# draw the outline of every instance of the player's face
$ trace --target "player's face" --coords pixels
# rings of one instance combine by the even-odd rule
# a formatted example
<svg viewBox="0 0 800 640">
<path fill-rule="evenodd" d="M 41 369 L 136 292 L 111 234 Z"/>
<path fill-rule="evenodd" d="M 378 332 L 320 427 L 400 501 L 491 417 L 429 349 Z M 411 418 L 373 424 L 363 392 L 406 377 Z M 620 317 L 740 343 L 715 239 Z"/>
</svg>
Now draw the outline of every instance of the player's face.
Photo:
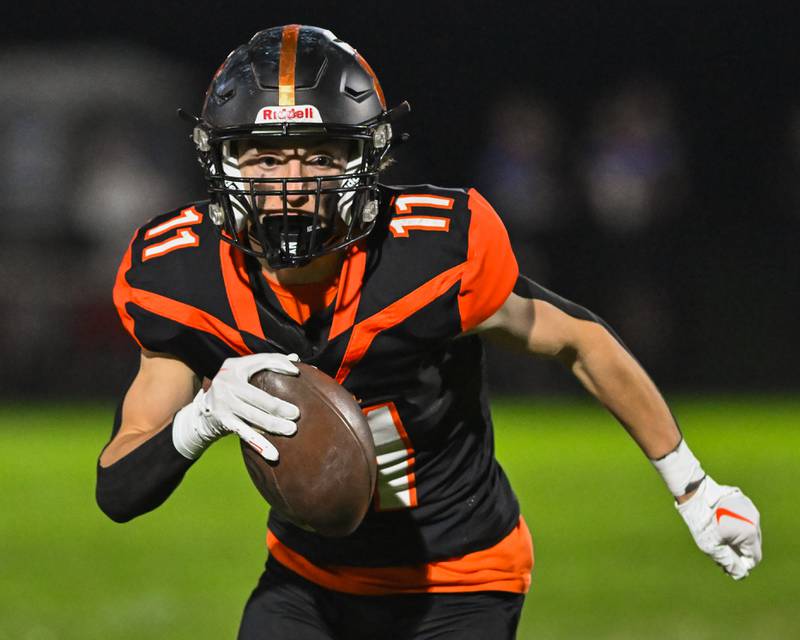
<svg viewBox="0 0 800 640">
<path fill-rule="evenodd" d="M 304 143 L 304 146 L 288 146 L 283 142 L 258 141 L 251 144 L 244 143 L 240 148 L 239 160 L 241 175 L 246 178 L 308 178 L 309 182 L 295 182 L 287 184 L 287 205 L 289 215 L 301 213 L 313 213 L 316 206 L 316 195 L 296 192 L 312 189 L 316 186 L 314 178 L 344 174 L 348 158 L 349 144 L 344 141 L 322 141 L 318 143 Z M 285 211 L 281 195 L 259 196 L 256 200 L 256 207 L 261 215 L 280 215 Z M 331 196 L 325 195 L 319 204 L 319 208 L 324 224 L 333 221 L 334 203 Z M 279 185 L 264 186 L 255 188 L 270 189 L 280 189 Z M 332 181 L 328 184 L 323 183 L 324 187 L 341 186 Z"/>
</svg>

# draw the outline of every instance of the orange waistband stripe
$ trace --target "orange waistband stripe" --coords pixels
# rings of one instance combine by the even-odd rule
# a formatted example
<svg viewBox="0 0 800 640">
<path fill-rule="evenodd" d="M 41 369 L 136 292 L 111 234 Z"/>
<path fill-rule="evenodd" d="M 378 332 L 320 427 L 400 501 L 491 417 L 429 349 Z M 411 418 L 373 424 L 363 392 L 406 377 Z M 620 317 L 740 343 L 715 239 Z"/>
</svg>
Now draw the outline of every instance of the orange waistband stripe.
<svg viewBox="0 0 800 640">
<path fill-rule="evenodd" d="M 383 595 L 405 593 L 446 593 L 484 591 L 501 591 L 526 594 L 530 586 L 530 575 L 533 565 L 533 546 L 531 536 L 524 520 L 521 516 L 518 524 L 505 538 L 492 547 L 452 559 L 417 565 L 394 567 L 355 567 L 315 565 L 298 553 L 281 543 L 270 530 L 267 534 L 267 545 L 270 553 L 277 561 L 309 581 L 328 589 L 358 595 Z"/>
</svg>

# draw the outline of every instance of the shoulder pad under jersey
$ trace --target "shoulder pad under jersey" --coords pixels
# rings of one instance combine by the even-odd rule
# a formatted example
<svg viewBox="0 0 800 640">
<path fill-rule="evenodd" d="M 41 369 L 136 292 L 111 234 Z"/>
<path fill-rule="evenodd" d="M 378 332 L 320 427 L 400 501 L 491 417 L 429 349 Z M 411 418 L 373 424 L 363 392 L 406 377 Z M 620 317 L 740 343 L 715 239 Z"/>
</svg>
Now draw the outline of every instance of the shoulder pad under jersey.
<svg viewBox="0 0 800 640">
<path fill-rule="evenodd" d="M 235 345 L 226 344 L 227 330 L 235 324 L 227 298 L 221 266 L 221 252 L 231 251 L 229 245 L 220 241 L 217 231 L 208 218 L 207 203 L 196 203 L 156 217 L 137 230 L 121 263 L 114 288 L 114 302 L 125 328 L 142 348 L 156 352 L 169 353 L 183 360 L 197 371 L 205 371 L 204 360 L 215 361 L 200 352 L 198 331 L 203 333 L 203 339 L 213 336 L 212 344 L 219 342 L 219 349 L 236 351 Z"/>
<path fill-rule="evenodd" d="M 428 185 L 385 187 L 384 223 L 375 232 L 383 268 L 370 275 L 372 287 L 378 287 L 395 299 L 413 296 L 415 291 L 435 293 L 459 283 L 457 306 L 462 331 L 469 331 L 497 311 L 512 291 L 518 274 L 518 268 L 504 225 L 490 204 L 474 189 L 449 189 Z"/>
</svg>

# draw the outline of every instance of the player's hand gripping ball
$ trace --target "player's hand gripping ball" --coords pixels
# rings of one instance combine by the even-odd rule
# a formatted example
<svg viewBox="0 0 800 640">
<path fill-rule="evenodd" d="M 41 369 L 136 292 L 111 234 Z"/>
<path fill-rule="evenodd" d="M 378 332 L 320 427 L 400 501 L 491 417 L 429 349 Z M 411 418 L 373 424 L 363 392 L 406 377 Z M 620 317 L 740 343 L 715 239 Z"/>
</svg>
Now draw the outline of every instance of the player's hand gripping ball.
<svg viewBox="0 0 800 640">
<path fill-rule="evenodd" d="M 288 437 L 266 433 L 266 437 L 279 454 L 277 462 L 267 460 L 243 440 L 242 449 L 244 460 L 253 483 L 271 506 L 299 526 L 305 527 L 327 536 L 344 536 L 353 532 L 362 521 L 372 500 L 376 479 L 376 457 L 372 435 L 365 417 L 355 399 L 345 388 L 313 366 L 297 363 L 299 374 L 295 376 L 261 370 L 250 377 L 250 384 L 300 408 L 296 434 Z"/>
<path fill-rule="evenodd" d="M 270 433 L 290 436 L 296 431 L 297 407 L 251 386 L 248 381 L 251 375 L 258 371 L 268 370 L 278 374 L 289 376 L 297 375 L 296 355 L 287 356 L 276 353 L 263 353 L 226 359 L 213 381 L 206 379 L 192 402 L 178 411 L 173 420 L 173 442 L 177 450 L 188 459 L 197 459 L 208 446 L 220 438 L 230 433 L 235 433 L 244 441 L 259 449 L 265 458 L 277 460 L 278 452 L 261 433 L 249 425 L 253 424 Z"/>
</svg>

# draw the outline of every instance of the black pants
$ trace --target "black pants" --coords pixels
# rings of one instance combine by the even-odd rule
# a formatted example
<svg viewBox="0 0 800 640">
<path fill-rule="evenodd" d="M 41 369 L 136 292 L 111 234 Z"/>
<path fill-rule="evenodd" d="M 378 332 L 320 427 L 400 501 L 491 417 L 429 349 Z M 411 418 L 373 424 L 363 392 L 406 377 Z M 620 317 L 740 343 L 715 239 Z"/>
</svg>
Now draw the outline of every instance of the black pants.
<svg viewBox="0 0 800 640">
<path fill-rule="evenodd" d="M 447 594 L 418 594 L 375 596 L 360 596 L 331 591 L 307 581 L 270 558 L 256 588 L 247 602 L 238 636 L 239 640 L 420 640 L 447 639 L 474 640 L 513 640 L 519 620 L 524 599 L 523 595 L 497 591 Z"/>
</svg>

